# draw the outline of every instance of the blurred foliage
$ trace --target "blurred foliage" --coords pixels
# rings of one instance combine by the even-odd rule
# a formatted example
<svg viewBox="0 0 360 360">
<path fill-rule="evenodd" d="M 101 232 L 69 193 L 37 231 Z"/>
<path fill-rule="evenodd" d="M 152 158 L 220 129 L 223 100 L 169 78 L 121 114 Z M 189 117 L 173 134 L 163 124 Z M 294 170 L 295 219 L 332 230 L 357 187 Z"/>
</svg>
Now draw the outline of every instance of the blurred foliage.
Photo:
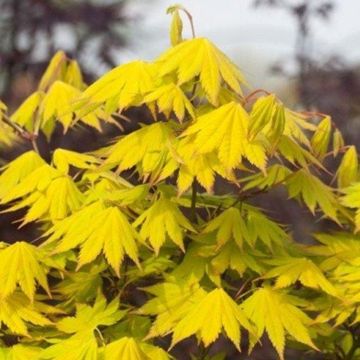
<svg viewBox="0 0 360 360">
<path fill-rule="evenodd" d="M 334 0 L 254 0 L 253 4 L 255 8 L 264 7 L 283 10 L 293 21 L 296 28 L 296 39 L 292 58 L 281 59 L 272 66 L 272 71 L 287 78 L 295 79 L 295 90 L 297 94 L 296 100 L 298 104 L 307 108 L 320 109 L 331 116 L 336 124 L 341 130 L 348 142 L 358 144 L 359 140 L 357 135 L 360 128 L 357 120 L 360 114 L 359 100 L 360 96 L 360 71 L 359 66 L 350 65 L 346 60 L 346 54 L 336 53 L 321 56 L 314 45 L 315 41 L 314 23 L 319 20 L 324 21 L 329 21 L 336 10 L 336 6 Z M 295 71 L 287 71 L 289 63 L 295 63 Z"/>
<path fill-rule="evenodd" d="M 126 26 L 129 20 L 125 11 L 126 0 L 23 0 L 0 0 L 0 97 L 10 100 L 15 93 L 17 99 L 21 99 L 29 91 L 43 69 L 47 59 L 53 55 L 59 45 L 70 55 L 82 61 L 85 74 L 90 79 L 94 78 L 97 67 L 104 64 L 106 69 L 116 65 L 114 53 L 123 46 L 126 38 Z"/>
</svg>

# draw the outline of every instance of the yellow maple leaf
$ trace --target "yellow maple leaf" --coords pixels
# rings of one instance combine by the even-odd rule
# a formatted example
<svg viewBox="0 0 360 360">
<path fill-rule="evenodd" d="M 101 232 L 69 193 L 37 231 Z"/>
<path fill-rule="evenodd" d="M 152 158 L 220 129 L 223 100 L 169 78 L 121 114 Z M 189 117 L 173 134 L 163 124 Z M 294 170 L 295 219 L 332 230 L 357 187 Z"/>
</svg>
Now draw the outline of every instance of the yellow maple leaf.
<svg viewBox="0 0 360 360">
<path fill-rule="evenodd" d="M 358 159 L 357 151 L 355 146 L 350 146 L 344 155 L 338 168 L 336 175 L 337 177 L 338 187 L 346 187 L 357 181 L 359 179 L 358 172 L 359 172 Z"/>
<path fill-rule="evenodd" d="M 356 231 L 360 231 L 360 182 L 356 182 L 354 183 L 343 190 L 344 195 L 341 199 L 341 203 L 347 207 L 356 209 L 355 219 Z"/>
<path fill-rule="evenodd" d="M 6 195 L 17 185 L 25 178 L 36 169 L 46 164 L 44 160 L 34 151 L 29 151 L 24 153 L 11 162 L 6 165 L 2 168 L 2 172 L 0 176 L 0 197 L 1 199 Z"/>
<path fill-rule="evenodd" d="M 49 216 L 52 221 L 56 221 L 65 217 L 73 211 L 79 208 L 83 199 L 82 193 L 78 189 L 71 177 L 58 172 L 57 170 L 46 164 L 34 170 L 18 184 L 2 199 L 1 203 L 8 203 L 18 199 L 18 203 L 6 209 L 6 211 L 15 211 L 25 207 L 29 207 L 23 221 L 23 225 L 30 222 Z"/>
<path fill-rule="evenodd" d="M 106 113 L 111 113 L 118 109 L 122 110 L 132 105 L 140 105 L 144 96 L 150 91 L 154 89 L 157 83 L 156 71 L 156 67 L 152 64 L 141 61 L 133 61 L 119 66 L 107 73 L 87 88 L 83 93 L 79 100 L 78 109 L 82 108 L 82 115 L 92 111 L 97 107 L 104 104 Z"/>
<path fill-rule="evenodd" d="M 195 122 L 186 129 L 181 136 L 192 136 L 193 142 L 195 147 L 199 153 L 204 154 L 215 152 L 224 168 L 229 171 L 238 166 L 241 161 L 242 156 L 246 156 L 250 162 L 258 167 L 264 169 L 266 162 L 266 158 L 265 151 L 259 143 L 249 142 L 247 138 L 248 136 L 249 116 L 240 103 L 233 102 L 224 105 L 197 118 Z"/>
<path fill-rule="evenodd" d="M 330 141 L 332 126 L 331 118 L 327 115 L 318 125 L 311 139 L 311 145 L 314 153 L 317 157 L 322 158 L 326 153 L 327 152 Z"/>
<path fill-rule="evenodd" d="M 338 292 L 330 281 L 328 281 L 320 269 L 309 259 L 304 258 L 287 257 L 283 258 L 277 258 L 266 262 L 270 264 L 274 267 L 264 275 L 264 278 L 276 278 L 276 287 L 281 288 L 288 287 L 298 281 L 304 285 L 311 288 L 320 289 L 333 296 L 338 296 Z"/>
<path fill-rule="evenodd" d="M 299 300 L 295 297 L 289 295 L 283 292 L 275 290 L 268 286 L 265 286 L 256 290 L 241 306 L 245 313 L 253 322 L 257 329 L 257 338 L 251 340 L 252 348 L 265 331 L 265 329 L 272 343 L 282 360 L 284 359 L 285 335 L 287 333 L 291 335 L 294 339 L 311 347 L 317 349 L 310 337 L 308 328 L 312 320 L 301 310 L 295 305 Z"/>
<path fill-rule="evenodd" d="M 69 166 L 73 166 L 79 169 L 95 169 L 100 162 L 98 159 L 93 156 L 72 151 L 64 149 L 59 148 L 54 151 L 52 159 L 53 163 L 57 169 L 63 172 L 64 174 L 68 174 L 69 170 Z"/>
<path fill-rule="evenodd" d="M 72 109 L 76 100 L 80 97 L 81 93 L 80 89 L 64 81 L 57 80 L 52 83 L 47 92 L 38 91 L 29 96 L 11 116 L 11 120 L 24 127 L 29 131 L 36 132 L 40 129 L 44 131 L 45 134 L 49 136 L 53 130 L 55 125 L 55 121 L 59 121 L 63 126 L 65 132 L 78 121 L 101 130 L 99 119 L 111 123 L 115 123 L 115 120 L 105 114 L 101 108 L 95 109 L 91 112 L 86 114 L 82 114 Z"/>
<path fill-rule="evenodd" d="M 40 261 L 41 259 L 41 253 L 36 247 L 23 241 L 19 241 L 9 246 L 4 249 L 0 250 L 0 296 L 5 298 L 11 294 L 16 290 L 16 285 L 18 284 L 24 293 L 33 301 L 35 293 L 36 282 L 40 284 L 43 289 L 51 296 L 47 281 L 46 274 L 43 266 Z"/>
<path fill-rule="evenodd" d="M 172 14 L 172 19 L 170 27 L 170 36 L 171 44 L 174 46 L 178 44 L 183 41 L 182 35 L 183 25 L 181 18 L 179 13 L 180 13 L 181 6 L 177 5 L 173 5 L 175 6 L 170 6 L 167 10 L 167 14 Z"/>
<path fill-rule="evenodd" d="M 9 328 L 11 332 L 20 335 L 29 336 L 26 323 L 42 326 L 47 326 L 52 325 L 52 322 L 45 317 L 42 313 L 53 312 L 57 313 L 51 306 L 45 305 L 39 302 L 35 301 L 32 303 L 22 292 L 15 292 L 5 298 L 0 298 L 0 327 L 3 323 Z"/>
<path fill-rule="evenodd" d="M 182 122 L 185 115 L 185 110 L 193 119 L 195 116 L 193 106 L 180 87 L 175 84 L 171 83 L 162 85 L 149 93 L 144 98 L 143 102 L 147 104 L 151 105 L 155 103 L 159 111 L 164 113 L 168 118 L 172 111 L 173 111 L 180 122 Z"/>
<path fill-rule="evenodd" d="M 41 359 L 56 360 L 94 360 L 98 359 L 98 347 L 97 340 L 95 336 L 91 330 L 85 330 L 63 340 L 59 341 L 45 349 L 41 354 Z"/>
<path fill-rule="evenodd" d="M 65 75 L 67 58 L 65 53 L 62 51 L 57 51 L 54 55 L 50 61 L 48 66 L 45 71 L 40 80 L 39 86 L 38 87 L 40 91 L 44 91 L 48 89 L 55 80 L 61 79 Z"/>
<path fill-rule="evenodd" d="M 65 129 L 68 129 L 72 122 L 73 116 L 72 112 L 68 111 L 69 107 L 74 100 L 81 94 L 80 90 L 64 82 L 57 80 L 52 84 L 44 97 L 43 101 L 41 105 L 40 109 L 42 116 L 42 126 L 48 125 L 46 123 L 53 122 L 56 118 L 62 123 Z"/>
<path fill-rule="evenodd" d="M 173 330 L 172 346 L 184 339 L 192 335 L 197 334 L 206 347 L 214 342 L 218 337 L 223 329 L 228 338 L 232 341 L 236 348 L 240 351 L 240 325 L 249 331 L 253 333 L 253 328 L 245 314 L 223 289 L 219 288 L 210 292 L 200 301 L 194 304 L 190 311 L 184 314 L 183 318 L 176 325 Z"/>
<path fill-rule="evenodd" d="M 104 151 L 102 155 L 106 157 L 105 164 L 114 166 L 118 166 L 119 172 L 137 166 L 138 173 L 145 179 L 151 175 L 152 182 L 170 175 L 176 170 L 177 166 L 171 167 L 169 173 L 163 171 L 164 167 L 173 157 L 171 152 L 176 143 L 175 133 L 170 123 L 162 123 L 160 122 L 146 126 L 123 137 L 116 143 Z"/>
<path fill-rule="evenodd" d="M 119 359 L 126 360 L 151 360 L 143 351 L 138 343 L 134 338 L 127 337 L 123 337 L 120 339 L 115 341 L 110 343 L 111 344 L 106 345 L 104 353 L 105 355 L 105 360 Z"/>
<path fill-rule="evenodd" d="M 108 262 L 119 277 L 120 271 L 120 266 L 126 253 L 139 267 L 136 241 L 139 237 L 137 233 L 121 210 L 114 206 L 106 207 L 101 201 L 97 201 L 72 214 L 63 220 L 58 222 L 48 231 L 46 235 L 51 235 L 47 241 L 47 243 L 55 242 L 56 246 L 55 252 L 60 253 L 77 247 L 81 247 L 78 262 L 78 268 L 93 261 L 100 253 L 104 254 Z"/>
<path fill-rule="evenodd" d="M 216 237 L 217 242 L 219 246 L 222 246 L 231 239 L 234 239 L 238 246 L 241 248 L 243 247 L 243 243 L 249 238 L 247 227 L 240 210 L 234 207 L 225 210 L 218 216 L 207 223 L 203 231 L 205 233 L 209 233 L 215 231 L 217 232 Z"/>
<path fill-rule="evenodd" d="M 23 102 L 11 116 L 11 120 L 27 129 L 29 131 L 34 131 L 35 129 L 34 127 L 38 109 L 42 102 L 44 98 L 45 94 L 43 91 L 36 91 L 23 101 Z"/>
<path fill-rule="evenodd" d="M 173 73 L 177 75 L 179 85 L 189 82 L 199 76 L 200 83 L 206 94 L 210 102 L 217 106 L 222 82 L 226 83 L 235 93 L 242 94 L 240 85 L 246 83 L 244 77 L 240 71 L 223 52 L 208 40 L 204 38 L 197 38 L 184 41 L 168 50 L 158 58 L 157 63 L 159 67 L 159 72 L 161 76 Z"/>
<path fill-rule="evenodd" d="M 175 148 L 175 155 L 167 165 L 170 168 L 169 173 L 179 168 L 177 183 L 179 194 L 181 194 L 190 188 L 195 178 L 208 192 L 212 192 L 216 173 L 228 180 L 236 182 L 233 172 L 225 167 L 220 161 L 216 153 L 214 152 L 203 154 L 199 153 L 195 145 L 191 136 L 187 136 L 180 139 Z"/>
<path fill-rule="evenodd" d="M 337 210 L 339 207 L 336 197 L 332 189 L 318 178 L 311 174 L 308 170 L 303 169 L 298 171 L 287 180 L 286 185 L 287 186 L 290 198 L 298 197 L 300 196 L 311 212 L 314 213 L 317 206 L 330 218 L 337 222 Z"/>
<path fill-rule="evenodd" d="M 184 238 L 184 230 L 195 232 L 195 230 L 185 216 L 181 212 L 175 203 L 163 196 L 140 215 L 133 224 L 134 228 L 141 225 L 140 235 L 143 239 L 148 240 L 158 255 L 161 246 L 166 242 L 167 236 L 184 251 L 183 236 Z"/>
<path fill-rule="evenodd" d="M 205 290 L 201 288 L 197 282 L 193 283 L 186 282 L 182 283 L 165 282 L 144 288 L 147 292 L 155 296 L 155 297 L 146 302 L 137 312 L 144 315 L 157 315 L 156 319 L 153 323 L 147 338 L 162 336 L 167 335 L 183 317 L 183 314 L 189 312 L 195 304 L 199 303 L 207 294 Z"/>
<path fill-rule="evenodd" d="M 56 323 L 57 329 L 67 334 L 79 333 L 88 330 L 95 331 L 98 326 L 109 326 L 114 324 L 124 317 L 126 311 L 119 310 L 119 300 L 117 297 L 108 304 L 105 298 L 100 291 L 92 307 L 86 304 L 77 304 L 76 309 L 76 315 L 65 317 Z"/>
<path fill-rule="evenodd" d="M 34 346 L 25 345 L 19 344 L 17 344 L 10 347 L 2 348 L 0 348 L 0 358 L 3 360 L 11 359 L 12 360 L 36 359 L 39 359 L 40 354 L 42 350 L 42 348 Z"/>
<path fill-rule="evenodd" d="M 294 140 L 310 148 L 311 144 L 307 136 L 304 132 L 304 130 L 313 132 L 316 130 L 316 126 L 309 121 L 308 117 L 298 112 L 293 111 L 285 108 L 285 117 L 284 134 Z"/>
</svg>

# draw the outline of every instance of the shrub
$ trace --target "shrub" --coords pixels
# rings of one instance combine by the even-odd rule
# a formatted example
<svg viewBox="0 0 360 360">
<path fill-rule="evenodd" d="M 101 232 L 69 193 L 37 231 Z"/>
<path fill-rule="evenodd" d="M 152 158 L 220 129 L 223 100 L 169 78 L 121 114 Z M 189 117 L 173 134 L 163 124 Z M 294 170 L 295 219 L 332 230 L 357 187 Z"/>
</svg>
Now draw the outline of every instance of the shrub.
<svg viewBox="0 0 360 360">
<path fill-rule="evenodd" d="M 322 354 L 320 359 L 358 359 L 359 338 L 360 238 L 356 233 L 360 226 L 360 188 L 356 148 L 346 145 L 329 117 L 320 113 L 299 112 L 288 109 L 275 95 L 260 89 L 244 95 L 242 89 L 246 82 L 240 70 L 215 45 L 205 38 L 182 39 L 182 14 L 192 17 L 183 7 L 175 6 L 168 9 L 172 16 L 171 33 L 172 47 L 153 62 L 135 61 L 117 67 L 89 86 L 84 85 L 78 64 L 59 51 L 52 59 L 35 92 L 12 114 L 2 105 L 2 136 L 10 142 L 14 132 L 35 147 L 4 166 L 0 178 L 0 199 L 5 212 L 23 210 L 20 226 L 35 223 L 33 237 L 10 244 L 1 242 L 0 259 L 0 359 L 109 360 L 132 360 L 181 358 L 179 351 L 186 352 L 185 359 L 228 359 L 235 354 L 261 347 L 261 339 L 266 335 L 282 360 L 285 347 L 298 350 L 300 355 Z M 38 153 L 37 138 L 44 133 L 49 140 L 56 126 L 63 126 L 64 136 L 87 125 L 100 131 L 102 122 L 119 124 L 128 117 L 123 113 L 134 107 L 146 107 L 149 111 L 143 124 L 132 121 L 136 129 L 113 140 L 110 145 L 89 153 L 56 148 L 49 163 Z M 289 197 L 313 214 L 314 219 L 332 221 L 332 233 L 315 233 L 313 245 L 300 244 L 291 237 L 291 226 L 283 226 L 255 203 L 259 195 L 269 196 L 274 188 L 284 188 Z M 337 172 L 332 179 L 324 165 L 330 157 L 340 158 Z"/>
</svg>

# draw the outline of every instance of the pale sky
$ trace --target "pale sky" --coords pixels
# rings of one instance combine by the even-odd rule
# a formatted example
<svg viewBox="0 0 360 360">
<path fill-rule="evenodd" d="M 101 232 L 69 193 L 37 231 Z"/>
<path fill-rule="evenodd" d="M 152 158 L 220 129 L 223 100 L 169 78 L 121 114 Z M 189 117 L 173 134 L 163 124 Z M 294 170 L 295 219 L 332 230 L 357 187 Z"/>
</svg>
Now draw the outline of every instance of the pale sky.
<svg viewBox="0 0 360 360">
<path fill-rule="evenodd" d="M 193 16 L 197 35 L 210 38 L 240 66 L 249 80 L 259 86 L 267 85 L 274 80 L 269 76 L 267 71 L 270 65 L 277 60 L 292 56 L 295 39 L 295 26 L 291 19 L 282 11 L 266 8 L 252 9 L 252 0 L 176 0 L 191 12 Z M 360 7 L 360 0 L 337 0 L 335 9 L 329 21 L 317 21 L 314 28 L 315 40 L 313 46 L 316 57 L 322 59 L 334 53 L 342 54 L 348 62 L 360 62 L 360 25 L 359 21 Z M 168 28 L 170 21 L 170 16 L 166 14 L 166 8 L 175 2 L 167 0 L 153 0 L 145 1 L 138 0 L 133 3 L 131 11 L 137 10 L 142 17 L 135 30 L 135 43 L 119 55 L 120 61 L 137 58 L 153 59 L 168 46 Z M 185 29 L 189 29 L 185 19 Z"/>
</svg>

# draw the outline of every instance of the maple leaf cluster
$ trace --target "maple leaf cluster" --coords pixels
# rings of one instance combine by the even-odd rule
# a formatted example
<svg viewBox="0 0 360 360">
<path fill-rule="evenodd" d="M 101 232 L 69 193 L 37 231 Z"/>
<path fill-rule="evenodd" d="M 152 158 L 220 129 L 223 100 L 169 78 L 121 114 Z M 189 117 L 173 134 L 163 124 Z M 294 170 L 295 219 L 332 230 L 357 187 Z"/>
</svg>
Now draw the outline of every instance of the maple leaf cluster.
<svg viewBox="0 0 360 360">
<path fill-rule="evenodd" d="M 36 90 L 10 115 L 5 104 L 0 105 L 0 141 L 8 146 L 20 138 L 31 141 L 34 147 L 3 166 L 0 175 L 0 204 L 4 212 L 21 211 L 20 227 L 33 222 L 41 236 L 11 244 L 0 242 L 0 359 L 97 360 L 123 360 L 172 359 L 179 343 L 191 337 L 208 349 L 223 335 L 234 345 L 217 353 L 215 349 L 200 359 L 226 360 L 231 352 L 252 352 L 267 335 L 281 360 L 288 346 L 305 353 L 322 352 L 324 359 L 357 359 L 360 355 L 356 330 L 360 321 L 360 236 L 360 183 L 357 149 L 346 144 L 330 117 L 320 113 L 297 112 L 288 108 L 273 94 L 258 89 L 245 95 L 242 89 L 246 82 L 241 72 L 223 52 L 206 38 L 182 39 L 182 14 L 190 15 L 182 6 L 173 6 L 167 11 L 173 16 L 170 34 L 172 46 L 152 62 L 135 61 L 116 67 L 89 86 L 84 83 L 79 65 L 60 51 L 53 57 Z M 54 150 L 49 162 L 38 151 L 35 140 L 40 133 L 50 139 L 56 127 L 62 126 L 64 134 L 90 126 L 100 131 L 105 124 L 119 126 L 126 110 L 135 107 L 147 107 L 149 116 L 131 132 L 116 138 L 107 146 L 87 154 L 60 148 Z M 318 220 L 332 221 L 334 232 L 313 234 L 313 245 L 302 245 L 292 238 L 291 227 L 279 223 L 252 200 L 258 195 L 270 192 L 279 188 Z M 218 179 L 228 183 L 234 191 L 224 195 L 215 190 Z M 330 175 L 325 165 L 329 156 L 339 162 L 336 174 Z"/>
</svg>

